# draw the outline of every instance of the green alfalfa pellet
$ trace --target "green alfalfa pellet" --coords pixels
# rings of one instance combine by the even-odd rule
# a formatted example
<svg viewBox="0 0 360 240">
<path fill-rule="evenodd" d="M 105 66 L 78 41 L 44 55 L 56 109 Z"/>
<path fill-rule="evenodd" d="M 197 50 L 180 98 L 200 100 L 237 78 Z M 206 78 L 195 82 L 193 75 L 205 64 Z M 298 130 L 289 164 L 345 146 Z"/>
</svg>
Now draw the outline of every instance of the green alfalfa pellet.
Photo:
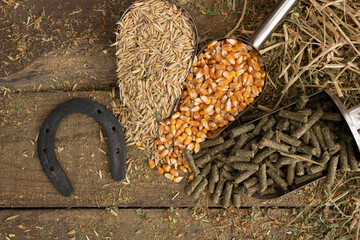
<svg viewBox="0 0 360 240">
<path fill-rule="evenodd" d="M 240 208 L 241 204 L 241 194 L 239 194 L 233 193 L 232 196 L 233 203 L 236 208 Z"/>
<path fill-rule="evenodd" d="M 302 160 L 299 159 L 290 157 L 284 156 L 280 158 L 277 164 L 277 166 L 282 167 L 282 166 L 292 164 Z"/>
<path fill-rule="evenodd" d="M 321 152 L 322 153 L 320 144 L 313 129 L 311 128 L 309 129 L 310 137 L 310 142 L 313 147 L 316 148 L 316 154 L 315 156 L 319 158 L 321 156 Z"/>
<path fill-rule="evenodd" d="M 294 181 L 295 174 L 296 162 L 292 163 L 288 165 L 287 166 L 287 173 L 286 180 L 288 184 L 288 185 L 292 185 Z"/>
<path fill-rule="evenodd" d="M 250 197 L 254 194 L 260 190 L 260 188 L 259 184 L 256 184 L 247 189 L 247 196 Z"/>
<path fill-rule="evenodd" d="M 218 204 L 219 202 L 220 197 L 222 194 L 223 190 L 226 180 L 227 179 L 222 178 L 217 182 L 215 190 L 212 196 L 212 200 L 214 204 Z"/>
<path fill-rule="evenodd" d="M 327 188 L 331 188 L 334 182 L 335 176 L 337 169 L 339 158 L 339 157 L 337 154 L 336 156 L 332 156 L 329 163 L 327 176 L 326 179 L 326 184 Z"/>
<path fill-rule="evenodd" d="M 236 142 L 232 149 L 230 154 L 232 155 L 236 153 L 234 152 L 238 150 L 238 149 L 242 149 L 246 143 L 250 141 L 254 136 L 252 133 L 247 133 L 249 134 L 244 134 L 240 136 L 238 140 Z"/>
<path fill-rule="evenodd" d="M 308 121 L 308 116 L 305 114 L 297 112 L 293 112 L 286 110 L 280 110 L 278 114 L 279 117 L 286 118 L 292 120 L 293 120 L 304 123 Z"/>
<path fill-rule="evenodd" d="M 297 151 L 301 153 L 303 153 L 315 156 L 317 153 L 317 149 L 314 147 L 308 145 L 302 144 L 298 147 L 297 146 Z"/>
<path fill-rule="evenodd" d="M 341 147 L 339 143 L 336 143 L 334 149 L 328 153 L 331 155 L 335 155 L 336 154 L 340 151 Z"/>
<path fill-rule="evenodd" d="M 258 181 L 258 177 L 257 176 L 253 176 L 255 177 L 250 178 L 243 182 L 244 187 L 247 189 L 255 185 Z"/>
<path fill-rule="evenodd" d="M 191 195 L 193 198 L 198 199 L 203 191 L 204 191 L 208 183 L 208 180 L 205 178 L 204 177 L 195 189 Z"/>
<path fill-rule="evenodd" d="M 246 170 L 248 171 L 244 171 L 239 173 L 235 176 L 234 182 L 237 184 L 238 184 L 244 181 L 257 172 L 257 170 Z"/>
<path fill-rule="evenodd" d="M 264 132 L 265 131 L 266 132 L 267 130 L 272 129 L 272 127 L 276 124 L 276 120 L 272 115 L 267 122 L 267 123 L 264 124 L 262 128 Z"/>
<path fill-rule="evenodd" d="M 198 176 L 200 172 L 200 171 L 196 164 L 195 165 L 194 159 L 189 150 L 185 150 L 184 153 L 187 161 L 191 169 L 194 173 L 195 176 Z"/>
<path fill-rule="evenodd" d="M 285 191 L 287 190 L 287 186 L 288 186 L 286 182 L 285 182 L 283 178 L 281 178 L 275 170 L 271 168 L 268 168 L 267 170 L 267 174 L 272 178 L 275 183 Z"/>
<path fill-rule="evenodd" d="M 352 142 L 348 143 L 347 144 L 347 153 L 350 167 L 352 171 L 357 171 L 359 168 L 359 163 L 357 162 L 353 146 Z"/>
<path fill-rule="evenodd" d="M 281 155 L 280 154 L 279 152 L 275 152 L 273 153 L 268 157 L 271 161 L 271 162 L 275 163 L 279 161 L 277 160 L 279 160 Z"/>
<path fill-rule="evenodd" d="M 200 152 L 199 150 L 199 152 L 192 155 L 195 160 L 203 156 L 208 153 L 209 149 L 207 148 L 203 149 L 202 148 Z"/>
<path fill-rule="evenodd" d="M 225 162 L 229 163 L 240 162 L 250 162 L 251 158 L 250 157 L 238 156 L 236 155 L 232 155 L 228 157 Z"/>
<path fill-rule="evenodd" d="M 202 180 L 203 178 L 203 177 L 199 175 L 200 176 L 195 177 L 188 185 L 185 190 L 185 191 L 187 195 L 191 195 L 191 194 Z"/>
<path fill-rule="evenodd" d="M 274 149 L 281 152 L 289 153 L 290 146 L 286 144 L 277 142 L 266 138 L 262 138 L 260 142 L 259 141 L 259 145 L 261 145 L 269 148 Z"/>
<path fill-rule="evenodd" d="M 266 116 L 260 119 L 260 120 L 254 129 L 252 133 L 256 136 L 260 134 L 262 130 L 263 127 L 269 119 L 269 118 L 270 117 Z"/>
<path fill-rule="evenodd" d="M 273 187 L 269 187 L 271 188 L 267 188 L 264 192 L 260 192 L 260 196 L 274 195 L 277 194 L 277 190 Z"/>
<path fill-rule="evenodd" d="M 345 172 L 350 170 L 349 165 L 347 149 L 347 142 L 346 144 L 345 140 L 341 140 L 343 141 L 340 141 L 340 148 L 341 146 L 340 153 L 340 168 L 342 172 Z"/>
<path fill-rule="evenodd" d="M 302 124 L 303 123 L 295 120 L 289 120 L 291 125 L 295 126 L 297 128 L 301 126 Z"/>
<path fill-rule="evenodd" d="M 201 169 L 200 174 L 201 176 L 206 177 L 210 172 L 212 168 L 212 163 L 208 163 L 204 166 L 205 167 Z"/>
<path fill-rule="evenodd" d="M 343 118 L 341 114 L 339 113 L 328 112 L 324 112 L 323 116 L 321 118 L 322 120 L 333 121 L 337 122 L 341 122 Z"/>
<path fill-rule="evenodd" d="M 309 97 L 305 95 L 304 95 L 300 97 L 298 102 L 296 103 L 295 107 L 295 111 L 298 111 L 303 109 L 303 107 L 304 109 L 309 100 Z"/>
<path fill-rule="evenodd" d="M 216 158 L 215 163 L 218 168 L 222 168 L 225 164 L 224 162 L 217 159 Z"/>
<path fill-rule="evenodd" d="M 213 164 L 211 170 L 209 180 L 208 189 L 209 193 L 213 193 L 215 189 L 215 185 L 219 180 L 220 179 L 219 172 L 218 168 L 216 164 Z"/>
<path fill-rule="evenodd" d="M 234 172 L 235 170 L 231 165 L 227 164 L 226 163 L 223 167 L 223 169 L 224 169 L 229 172 Z"/>
<path fill-rule="evenodd" d="M 271 128 L 267 130 L 263 136 L 263 138 L 272 139 L 274 138 L 275 134 L 275 133 Z"/>
<path fill-rule="evenodd" d="M 290 127 L 290 123 L 288 119 L 282 118 L 279 121 L 278 119 L 275 129 L 278 130 L 286 132 L 288 132 Z"/>
<path fill-rule="evenodd" d="M 257 171 L 259 168 L 259 164 L 253 163 L 237 162 L 232 164 L 233 168 L 238 169 L 236 170 L 243 171 L 248 170 Z"/>
<path fill-rule="evenodd" d="M 327 167 L 327 164 L 330 159 L 330 156 L 328 152 L 324 152 L 320 158 L 319 161 L 320 164 L 323 164 L 321 165 L 315 165 L 315 164 L 309 167 L 308 173 L 311 174 L 313 174 L 324 171 Z"/>
<path fill-rule="evenodd" d="M 319 108 L 309 117 L 308 121 L 303 124 L 298 128 L 291 134 L 292 136 L 298 139 L 310 129 L 313 125 L 317 123 L 323 114 L 323 112 L 321 108 Z"/>
<path fill-rule="evenodd" d="M 296 163 L 296 175 L 299 176 L 303 176 L 305 173 L 305 171 L 302 161 L 300 161 Z"/>
<path fill-rule="evenodd" d="M 205 141 L 200 144 L 200 149 L 203 149 L 213 147 L 223 143 L 224 142 L 224 138 L 220 136 L 214 139 Z"/>
<path fill-rule="evenodd" d="M 257 163 L 257 164 L 259 163 L 269 156 L 277 150 L 270 148 L 265 148 L 263 149 L 255 155 L 255 157 L 250 161 L 253 163 Z"/>
<path fill-rule="evenodd" d="M 224 178 L 229 181 L 232 181 L 234 178 L 234 176 L 229 172 L 222 168 L 220 171 L 220 176 Z"/>
<path fill-rule="evenodd" d="M 228 208 L 230 206 L 231 198 L 232 194 L 233 184 L 232 182 L 226 182 L 225 188 L 223 192 L 223 199 L 222 204 L 224 208 Z"/>
<path fill-rule="evenodd" d="M 255 127 L 256 126 L 252 123 L 250 124 L 249 124 L 235 128 L 230 131 L 230 138 L 234 138 L 241 135 L 252 131 Z"/>
<path fill-rule="evenodd" d="M 285 175 L 283 171 L 279 168 L 278 168 L 272 163 L 271 162 L 269 159 L 266 159 L 266 164 L 268 168 L 274 170 L 277 174 L 278 175 L 283 178 L 285 178 Z"/>
<path fill-rule="evenodd" d="M 231 147 L 235 144 L 235 140 L 231 138 L 231 139 L 228 140 L 210 149 L 209 152 L 210 155 L 213 156 Z"/>
<path fill-rule="evenodd" d="M 210 155 L 211 154 L 206 154 L 204 155 L 199 158 L 195 160 L 195 163 L 198 167 L 203 166 L 208 163 L 212 161 L 212 159 Z"/>
<path fill-rule="evenodd" d="M 320 124 L 317 124 L 312 127 L 312 128 L 317 138 L 321 148 L 323 152 L 329 151 L 327 147 L 322 133 Z"/>
<path fill-rule="evenodd" d="M 313 111 L 312 110 L 308 108 L 309 109 L 303 109 L 297 112 L 307 115 L 308 116 L 310 116 L 311 115 Z"/>
<path fill-rule="evenodd" d="M 266 172 L 267 168 L 266 163 L 262 163 L 259 169 L 258 175 L 259 183 L 260 188 L 259 189 L 260 192 L 264 192 L 267 188 L 267 176 Z"/>
<path fill-rule="evenodd" d="M 306 144 L 309 144 L 310 143 L 310 139 L 311 137 L 309 131 L 306 132 L 302 135 L 300 139 Z"/>
<path fill-rule="evenodd" d="M 281 131 L 279 131 L 278 134 L 279 138 L 281 141 L 291 145 L 297 147 L 301 144 L 301 141 Z"/>
<path fill-rule="evenodd" d="M 322 176 L 322 172 L 320 172 L 318 173 L 307 175 L 305 175 L 300 177 L 296 177 L 294 181 L 297 186 L 307 182 L 315 181 L 313 180 L 320 178 Z"/>
<path fill-rule="evenodd" d="M 330 152 L 334 150 L 335 148 L 335 144 L 334 140 L 331 135 L 329 127 L 325 126 L 321 129 L 324 139 L 325 143 L 327 147 Z"/>
<path fill-rule="evenodd" d="M 239 157 L 248 158 L 253 158 L 254 156 L 254 151 L 245 149 L 239 149 L 235 151 L 235 155 Z"/>
</svg>

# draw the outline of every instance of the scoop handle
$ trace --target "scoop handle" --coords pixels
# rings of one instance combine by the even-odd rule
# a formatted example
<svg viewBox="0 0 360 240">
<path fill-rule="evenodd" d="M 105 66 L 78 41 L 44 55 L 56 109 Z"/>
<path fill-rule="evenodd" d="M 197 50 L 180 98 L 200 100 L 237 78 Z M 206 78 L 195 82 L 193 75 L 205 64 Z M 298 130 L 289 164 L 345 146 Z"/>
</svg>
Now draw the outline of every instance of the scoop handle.
<svg viewBox="0 0 360 240">
<path fill-rule="evenodd" d="M 259 50 L 268 38 L 273 32 L 276 28 L 288 14 L 291 11 L 298 1 L 299 0 L 279 0 L 279 2 L 277 3 L 273 9 L 267 16 L 261 25 L 256 31 L 249 41 L 249 42 L 255 49 Z"/>
</svg>

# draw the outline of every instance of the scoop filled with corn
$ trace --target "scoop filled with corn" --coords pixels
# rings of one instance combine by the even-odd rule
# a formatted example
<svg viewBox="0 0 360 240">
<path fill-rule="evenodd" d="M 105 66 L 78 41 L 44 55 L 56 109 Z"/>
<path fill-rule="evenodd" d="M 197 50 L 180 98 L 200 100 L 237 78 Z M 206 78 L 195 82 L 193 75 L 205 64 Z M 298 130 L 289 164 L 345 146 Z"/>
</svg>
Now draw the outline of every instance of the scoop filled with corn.
<svg viewBox="0 0 360 240">
<path fill-rule="evenodd" d="M 175 112 L 168 118 L 159 123 L 159 137 L 155 142 L 158 153 L 162 159 L 155 158 L 155 162 L 149 158 L 149 166 L 157 169 L 158 173 L 175 182 L 181 181 L 183 177 L 179 176 L 178 168 L 184 172 L 190 172 L 190 181 L 200 173 L 193 161 L 187 162 L 182 153 L 187 155 L 199 152 L 202 143 L 208 137 L 212 138 L 219 134 L 229 123 L 233 121 L 259 97 L 265 85 L 266 73 L 264 62 L 258 51 L 282 20 L 296 4 L 298 0 L 280 0 L 251 38 L 248 43 L 234 38 L 226 38 L 214 41 L 207 45 L 194 60 L 193 66 L 186 82 L 184 90 Z"/>
<path fill-rule="evenodd" d="M 188 77 L 177 111 L 169 118 L 163 120 L 159 126 L 159 137 L 156 141 L 156 146 L 161 157 L 164 158 L 164 163 L 160 164 L 162 170 L 158 170 L 159 174 L 165 173 L 167 178 L 177 181 L 176 174 L 172 173 L 179 168 L 184 172 L 192 171 L 188 163 L 184 160 L 183 155 L 184 150 L 197 153 L 200 149 L 200 143 L 206 140 L 209 131 L 213 131 L 226 126 L 233 121 L 238 114 L 246 109 L 249 104 L 253 103 L 255 99 L 262 92 L 265 82 L 266 73 L 264 69 L 264 64 L 261 57 L 258 52 L 249 45 L 237 39 L 223 39 L 225 40 L 214 41 L 207 45 L 203 52 L 195 58 L 191 72 Z M 153 168 L 155 164 L 150 163 Z"/>
</svg>

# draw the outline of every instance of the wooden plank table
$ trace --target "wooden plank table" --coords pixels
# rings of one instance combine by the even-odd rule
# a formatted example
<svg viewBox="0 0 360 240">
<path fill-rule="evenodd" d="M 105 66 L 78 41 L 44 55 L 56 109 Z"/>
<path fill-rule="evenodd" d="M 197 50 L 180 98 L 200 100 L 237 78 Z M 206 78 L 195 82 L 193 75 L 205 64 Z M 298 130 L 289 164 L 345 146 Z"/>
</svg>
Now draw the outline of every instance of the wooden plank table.
<svg viewBox="0 0 360 240">
<path fill-rule="evenodd" d="M 62 122 L 57 131 L 55 141 L 55 152 L 74 189 L 72 196 L 68 198 L 62 197 L 52 185 L 43 171 L 36 150 L 36 138 L 41 125 L 48 114 L 58 105 L 72 98 L 87 98 L 105 105 L 111 110 L 111 88 L 116 86 L 115 61 L 113 50 L 107 44 L 90 46 L 84 41 L 66 51 L 58 50 L 43 55 L 22 70 L 0 79 L 0 85 L 13 93 L 0 95 L 0 239 L 48 239 L 136 239 L 147 239 L 151 237 L 158 239 L 167 239 L 172 236 L 181 239 L 231 239 L 235 236 L 255 238 L 261 233 L 277 239 L 290 237 L 280 229 L 280 222 L 291 217 L 313 197 L 310 191 L 303 189 L 276 200 L 262 201 L 246 197 L 242 198 L 242 208 L 225 210 L 209 201 L 203 195 L 200 201 L 195 201 L 182 192 L 186 181 L 177 184 L 158 176 L 155 171 L 148 168 L 145 155 L 135 147 L 127 147 L 127 179 L 121 182 L 115 182 L 111 177 L 108 164 L 107 143 L 100 140 L 100 126 L 91 118 L 81 115 L 71 115 Z"/>
</svg>

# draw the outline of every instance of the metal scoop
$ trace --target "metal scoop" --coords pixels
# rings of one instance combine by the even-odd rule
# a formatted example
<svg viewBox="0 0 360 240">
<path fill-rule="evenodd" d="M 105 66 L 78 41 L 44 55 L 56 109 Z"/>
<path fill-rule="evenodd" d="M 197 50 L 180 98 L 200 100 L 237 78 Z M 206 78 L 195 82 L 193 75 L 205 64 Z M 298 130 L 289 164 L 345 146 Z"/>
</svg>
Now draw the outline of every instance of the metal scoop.
<svg viewBox="0 0 360 240">
<path fill-rule="evenodd" d="M 296 4 L 299 0 L 280 0 L 269 14 L 261 25 L 256 31 L 249 41 L 244 41 L 243 39 L 230 37 L 226 38 L 216 39 L 219 41 L 229 39 L 235 39 L 239 40 L 248 45 L 253 47 L 259 54 L 264 63 L 263 58 L 259 51 L 266 40 L 270 37 L 272 33 L 292 9 Z M 219 135 L 226 127 L 226 126 L 213 131 L 209 131 L 206 138 L 212 139 Z M 240 117 L 244 113 L 255 104 L 256 100 L 260 98 L 263 93 L 266 86 L 266 77 L 264 85 L 263 90 L 258 97 L 256 97 L 255 101 L 249 105 L 246 109 L 238 114 L 235 118 L 236 119 Z M 180 105 L 180 99 L 179 99 L 174 109 L 173 113 L 179 109 Z M 199 51 L 198 56 L 205 50 L 206 46 Z M 266 63 L 264 67 L 265 72 L 267 72 Z"/>
<path fill-rule="evenodd" d="M 329 91 L 321 91 L 309 97 L 309 103 L 314 102 L 321 102 L 332 101 L 336 106 L 339 112 L 343 117 L 342 123 L 347 125 L 352 135 L 354 141 L 351 141 L 354 143 L 353 146 L 356 158 L 358 159 L 360 152 L 360 136 L 358 131 L 360 128 L 360 105 L 347 110 L 336 95 Z M 284 196 L 305 186 L 316 181 L 325 177 L 327 172 L 323 172 L 324 175 L 304 182 L 300 184 L 295 184 L 289 186 L 289 190 L 285 191 L 280 188 L 276 188 L 277 192 L 276 194 L 262 195 L 262 196 L 257 193 L 251 196 L 258 199 L 274 199 L 279 197 Z M 244 125 L 254 123 L 267 116 L 273 115 L 283 109 L 289 109 L 297 103 L 293 103 L 278 110 L 270 113 L 260 118 L 254 120 Z"/>
</svg>

